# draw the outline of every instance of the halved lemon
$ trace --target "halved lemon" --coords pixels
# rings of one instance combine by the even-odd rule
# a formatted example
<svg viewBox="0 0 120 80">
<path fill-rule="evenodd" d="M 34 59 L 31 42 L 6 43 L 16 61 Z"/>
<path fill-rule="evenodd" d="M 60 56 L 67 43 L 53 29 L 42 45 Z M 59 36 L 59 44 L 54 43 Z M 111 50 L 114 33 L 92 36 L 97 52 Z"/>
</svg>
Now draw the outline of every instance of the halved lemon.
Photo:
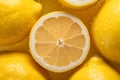
<svg viewBox="0 0 120 80">
<path fill-rule="evenodd" d="M 30 35 L 30 40 L 29 44 L 30 48 L 30 51 L 33 57 L 36 61 L 39 64 L 46 69 L 50 71 L 57 72 L 64 72 L 74 68 L 82 63 L 85 59 L 88 53 L 90 46 L 90 40 L 87 28 L 85 26 L 81 20 L 73 16 L 68 13 L 61 11 L 57 11 L 49 13 L 48 14 L 40 18 L 36 23 L 32 29 Z"/>
<path fill-rule="evenodd" d="M 63 6 L 74 9 L 79 9 L 83 8 L 88 7 L 93 4 L 97 2 L 99 0 L 58 0 Z"/>
</svg>

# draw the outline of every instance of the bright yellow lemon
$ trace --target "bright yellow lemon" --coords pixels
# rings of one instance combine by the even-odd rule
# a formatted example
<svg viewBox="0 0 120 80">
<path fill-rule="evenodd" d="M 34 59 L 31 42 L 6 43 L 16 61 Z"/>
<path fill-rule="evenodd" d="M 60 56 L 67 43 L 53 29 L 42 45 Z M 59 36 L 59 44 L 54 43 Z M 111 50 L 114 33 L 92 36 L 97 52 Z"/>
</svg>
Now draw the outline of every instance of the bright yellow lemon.
<svg viewBox="0 0 120 80">
<path fill-rule="evenodd" d="M 91 57 L 81 68 L 80 66 L 80 69 L 73 74 L 70 78 L 69 80 L 120 80 L 120 75 L 106 63 L 105 63 L 103 59 L 97 56 L 93 56 L 95 57 Z"/>
<path fill-rule="evenodd" d="M 33 0 L 0 0 L 0 46 L 8 45 L 19 42 L 20 41 L 26 37 L 29 33 L 31 28 L 35 22 L 40 16 L 41 11 L 42 7 L 40 3 L 36 2 Z"/>
<path fill-rule="evenodd" d="M 48 77 L 48 76 L 46 72 L 39 66 L 37 65 L 39 64 L 36 64 L 30 55 L 26 53 L 14 52 L 1 52 L 0 55 L 0 80 L 49 80 L 47 79 Z"/>
<path fill-rule="evenodd" d="M 95 44 L 98 49 L 105 58 L 111 61 L 113 61 L 119 63 L 120 63 L 120 34 L 119 36 L 120 32 L 120 7 L 119 3 L 120 5 L 120 0 L 111 0 L 107 2 L 106 3 L 102 8 L 94 22 L 93 26 L 92 27 L 92 36 Z"/>
</svg>

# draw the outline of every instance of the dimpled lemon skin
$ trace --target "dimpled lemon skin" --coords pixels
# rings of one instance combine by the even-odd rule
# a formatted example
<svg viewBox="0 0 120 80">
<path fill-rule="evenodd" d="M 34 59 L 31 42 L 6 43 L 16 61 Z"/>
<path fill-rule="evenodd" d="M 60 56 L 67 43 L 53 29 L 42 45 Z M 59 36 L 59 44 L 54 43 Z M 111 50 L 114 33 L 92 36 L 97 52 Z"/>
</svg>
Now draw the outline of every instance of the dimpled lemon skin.
<svg viewBox="0 0 120 80">
<path fill-rule="evenodd" d="M 42 71 L 43 71 L 45 70 L 41 70 L 43 69 L 39 67 L 34 61 L 31 56 L 25 53 L 13 52 L 8 52 L 4 53 L 1 53 L 0 56 L 0 80 L 48 80 L 43 76 Z"/>
<path fill-rule="evenodd" d="M 105 58 L 112 62 L 120 63 L 120 0 L 109 0 L 109 2 L 108 0 L 102 8 L 95 20 L 93 25 L 91 29 L 92 33 L 93 40 L 95 44 L 95 45 L 97 48 Z"/>
<path fill-rule="evenodd" d="M 26 37 L 29 33 L 31 28 L 36 21 L 40 16 L 40 15 L 42 8 L 41 4 L 37 2 L 36 2 L 33 0 L 0 0 L 0 46 L 7 45 L 8 45 L 19 42 L 20 41 Z"/>
<path fill-rule="evenodd" d="M 91 57 L 90 60 L 89 60 L 76 72 L 75 72 L 69 80 L 120 80 L 120 75 L 107 64 L 101 59 L 103 58 L 98 57 L 94 56 L 96 57 Z"/>
</svg>

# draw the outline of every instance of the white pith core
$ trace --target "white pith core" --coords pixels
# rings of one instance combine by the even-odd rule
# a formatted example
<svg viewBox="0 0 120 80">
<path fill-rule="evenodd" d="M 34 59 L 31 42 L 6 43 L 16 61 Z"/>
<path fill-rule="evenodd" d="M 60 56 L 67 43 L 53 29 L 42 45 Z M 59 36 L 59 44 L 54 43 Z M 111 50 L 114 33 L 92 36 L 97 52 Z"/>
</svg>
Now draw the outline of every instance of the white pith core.
<svg viewBox="0 0 120 80">
<path fill-rule="evenodd" d="M 64 40 L 63 39 L 59 39 L 56 43 L 57 46 L 59 47 L 63 47 L 64 45 Z"/>
<path fill-rule="evenodd" d="M 95 1 L 93 0 L 67 0 L 67 2 L 69 2 L 71 4 L 77 5 L 90 3 Z"/>
</svg>

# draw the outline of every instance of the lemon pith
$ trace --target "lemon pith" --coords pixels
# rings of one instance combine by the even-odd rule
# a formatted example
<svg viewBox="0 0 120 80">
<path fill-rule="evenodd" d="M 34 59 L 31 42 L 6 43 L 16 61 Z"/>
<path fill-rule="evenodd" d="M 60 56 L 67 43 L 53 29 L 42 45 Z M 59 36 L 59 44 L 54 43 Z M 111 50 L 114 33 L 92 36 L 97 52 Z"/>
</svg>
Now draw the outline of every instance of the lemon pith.
<svg viewBox="0 0 120 80">
<path fill-rule="evenodd" d="M 74 9 L 80 9 L 88 7 L 93 4 L 94 4 L 99 0 L 58 0 L 62 5 L 63 3 L 63 6 Z"/>
</svg>

